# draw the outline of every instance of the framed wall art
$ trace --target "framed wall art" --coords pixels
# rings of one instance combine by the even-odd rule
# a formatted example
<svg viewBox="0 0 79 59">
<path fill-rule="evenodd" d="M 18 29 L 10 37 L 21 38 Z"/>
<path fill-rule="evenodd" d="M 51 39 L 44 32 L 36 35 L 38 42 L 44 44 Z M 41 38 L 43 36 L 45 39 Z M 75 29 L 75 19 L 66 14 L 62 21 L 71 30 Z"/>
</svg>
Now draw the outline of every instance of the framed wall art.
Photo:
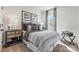
<svg viewBox="0 0 79 59">
<path fill-rule="evenodd" d="M 32 13 L 32 21 L 37 21 L 38 18 L 37 15 Z"/>
<path fill-rule="evenodd" d="M 22 11 L 22 20 L 25 21 L 31 21 L 31 13 L 24 11 Z"/>
</svg>

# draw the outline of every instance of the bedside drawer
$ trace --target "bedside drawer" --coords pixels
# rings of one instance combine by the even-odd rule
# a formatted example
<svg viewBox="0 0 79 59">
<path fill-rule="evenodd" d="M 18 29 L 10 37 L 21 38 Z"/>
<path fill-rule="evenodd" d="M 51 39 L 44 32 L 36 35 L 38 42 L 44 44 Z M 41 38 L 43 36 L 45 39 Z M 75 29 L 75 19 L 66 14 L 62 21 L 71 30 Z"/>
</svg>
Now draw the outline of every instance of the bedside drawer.
<svg viewBox="0 0 79 59">
<path fill-rule="evenodd" d="M 21 31 L 17 31 L 16 34 L 21 34 L 22 32 Z"/>
<path fill-rule="evenodd" d="M 10 30 L 10 31 L 7 31 L 5 32 L 5 46 L 7 45 L 8 47 L 9 45 L 14 43 L 15 44 L 16 42 L 22 41 L 21 37 L 22 37 L 22 31 L 21 30 Z M 11 41 L 8 41 L 8 39 L 11 39 Z M 9 42 L 10 44 L 8 44 Z M 11 42 L 11 43 L 10 43 Z M 12 42 L 13 42 L 13 43 Z"/>
<path fill-rule="evenodd" d="M 15 34 L 15 32 L 8 32 L 5 34 L 10 35 Z"/>
<path fill-rule="evenodd" d="M 6 39 L 13 38 L 15 37 L 15 35 L 10 35 L 6 37 L 8 38 Z"/>
<path fill-rule="evenodd" d="M 16 37 L 21 36 L 21 34 L 17 34 L 15 35 Z"/>
</svg>

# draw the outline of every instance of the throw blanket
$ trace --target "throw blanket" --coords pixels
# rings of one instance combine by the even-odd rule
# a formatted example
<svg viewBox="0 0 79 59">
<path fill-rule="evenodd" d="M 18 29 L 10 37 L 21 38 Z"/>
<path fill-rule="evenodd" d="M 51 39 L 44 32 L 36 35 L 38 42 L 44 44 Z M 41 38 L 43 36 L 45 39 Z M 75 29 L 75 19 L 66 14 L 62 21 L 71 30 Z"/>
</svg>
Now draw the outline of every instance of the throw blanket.
<svg viewBox="0 0 79 59">
<path fill-rule="evenodd" d="M 28 40 L 37 47 L 40 52 L 49 52 L 53 50 L 53 46 L 56 42 L 60 40 L 61 38 L 59 34 L 59 33 L 56 32 L 51 30 L 45 30 L 47 31 L 42 31 L 34 32 L 30 33 L 29 36 Z"/>
</svg>

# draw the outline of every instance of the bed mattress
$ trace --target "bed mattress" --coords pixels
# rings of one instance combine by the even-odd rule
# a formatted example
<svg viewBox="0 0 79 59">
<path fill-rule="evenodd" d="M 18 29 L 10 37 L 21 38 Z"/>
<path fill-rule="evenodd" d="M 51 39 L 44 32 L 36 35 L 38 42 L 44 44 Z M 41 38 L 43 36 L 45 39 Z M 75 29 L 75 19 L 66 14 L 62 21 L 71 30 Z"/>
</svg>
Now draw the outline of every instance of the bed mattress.
<svg viewBox="0 0 79 59">
<path fill-rule="evenodd" d="M 48 30 L 46 31 L 33 32 L 29 34 L 28 40 L 24 39 L 23 38 L 24 43 L 28 46 L 26 47 L 29 47 L 33 50 L 43 52 L 51 52 L 56 45 L 59 40 L 60 42 L 61 36 L 59 35 L 60 34 L 56 32 L 51 30 L 49 32 Z M 26 34 L 25 33 L 25 35 L 26 35 Z M 35 48 L 35 49 L 34 50 L 34 48 Z"/>
</svg>

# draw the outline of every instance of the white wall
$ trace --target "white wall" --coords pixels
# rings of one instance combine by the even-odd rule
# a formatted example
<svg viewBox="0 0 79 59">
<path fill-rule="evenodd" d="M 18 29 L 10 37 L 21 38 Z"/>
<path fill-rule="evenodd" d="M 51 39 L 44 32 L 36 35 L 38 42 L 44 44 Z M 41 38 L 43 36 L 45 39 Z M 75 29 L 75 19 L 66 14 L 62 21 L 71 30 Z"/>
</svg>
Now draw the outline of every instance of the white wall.
<svg viewBox="0 0 79 59">
<path fill-rule="evenodd" d="M 66 30 L 72 31 L 76 33 L 78 30 L 78 24 L 77 17 L 78 19 L 77 15 L 78 11 L 77 13 L 77 7 L 58 7 L 57 10 L 57 28 L 58 32 L 60 32 Z M 16 23 L 17 25 L 16 27 L 19 28 L 21 27 L 17 26 L 20 25 L 21 17 L 21 11 L 23 10 L 33 13 L 38 14 L 38 18 L 39 22 L 43 22 L 44 23 L 45 22 L 45 18 L 43 17 L 45 14 L 46 13 L 42 11 L 41 13 L 40 10 L 38 8 L 28 7 L 4 7 L 4 14 L 5 18 L 4 16 L 5 21 L 4 22 L 5 24 L 9 24 L 11 22 L 12 23 Z M 19 23 L 20 24 L 17 24 L 17 20 Z M 43 15 L 41 15 L 42 12 Z M 39 6 L 39 8 L 40 8 L 40 7 Z M 7 22 L 7 20 L 8 20 L 8 21 Z"/>
<path fill-rule="evenodd" d="M 2 48 L 2 35 L 1 26 L 0 28 L 0 52 Z M 2 11 L 0 6 L 0 26 L 3 22 L 2 21 Z"/>
<path fill-rule="evenodd" d="M 21 12 L 22 10 L 30 12 L 38 15 L 38 20 L 40 20 L 40 11 L 37 9 L 30 7 L 19 7 L 15 6 L 17 7 L 4 7 L 4 20 L 3 18 L 4 22 L 5 26 L 4 27 L 7 31 L 6 25 L 11 24 L 15 25 L 11 27 L 14 29 L 17 29 L 15 28 L 20 29 L 21 27 Z"/>
<path fill-rule="evenodd" d="M 79 43 L 79 38 L 77 34 L 78 34 L 79 30 L 79 15 L 78 17 L 79 13 L 79 9 L 78 11 L 79 7 L 74 6 L 76 7 L 71 7 L 67 6 L 69 7 L 58 7 L 57 10 L 57 31 L 59 32 L 66 31 L 70 31 L 74 33 L 76 37 L 74 41 L 76 43 Z M 78 45 L 79 45 L 79 44 L 78 44 Z"/>
<path fill-rule="evenodd" d="M 78 27 L 78 33 L 77 38 L 78 48 L 79 46 L 79 6 L 78 8 L 78 15 L 77 13 L 78 17 L 78 21 L 77 19 Z"/>
<path fill-rule="evenodd" d="M 0 24 L 4 23 L 2 21 L 2 11 L 0 6 Z"/>
<path fill-rule="evenodd" d="M 79 31 L 79 6 L 78 9 L 78 21 L 77 19 L 78 23 L 78 33 Z"/>
<path fill-rule="evenodd" d="M 78 18 L 78 9 L 77 8 L 79 7 L 71 7 L 67 6 L 69 7 L 58 7 L 57 10 L 57 30 L 58 32 L 65 31 L 70 31 L 74 32 L 74 34 L 78 33 L 78 20 L 77 22 Z"/>
<path fill-rule="evenodd" d="M 45 25 L 46 15 L 46 11 L 41 11 L 41 22 L 42 22 L 44 27 L 47 27 Z"/>
<path fill-rule="evenodd" d="M 55 7 L 53 6 L 13 6 L 15 7 L 11 6 L 7 6 L 9 7 L 5 6 L 4 9 L 4 20 L 3 18 L 4 22 L 5 25 L 11 23 L 12 24 L 13 24 L 15 25 L 11 27 L 16 28 L 21 28 L 21 23 L 20 25 L 21 19 L 21 12 L 22 10 L 30 12 L 38 15 L 38 22 L 42 23 L 43 21 L 44 23 L 45 18 L 44 21 L 41 17 L 41 11 L 46 10 L 53 8 Z M 6 26 L 3 27 L 6 29 L 7 29 Z M 19 23 L 18 24 L 18 22 L 19 22 Z M 14 23 L 15 23 L 16 24 L 14 24 Z"/>
<path fill-rule="evenodd" d="M 79 26 L 78 21 L 79 23 L 78 18 L 79 18 L 78 15 L 79 14 L 78 9 L 79 7 L 73 6 L 72 7 L 70 6 L 66 7 L 68 6 L 63 6 L 65 7 L 57 7 L 57 31 L 60 32 L 65 31 L 69 31 L 74 32 L 75 36 L 78 32 L 78 28 L 79 30 L 78 24 Z M 42 21 L 44 25 L 45 23 L 45 19 L 46 21 L 45 17 L 46 13 L 45 15 L 45 11 L 41 11 L 41 23 Z"/>
</svg>

